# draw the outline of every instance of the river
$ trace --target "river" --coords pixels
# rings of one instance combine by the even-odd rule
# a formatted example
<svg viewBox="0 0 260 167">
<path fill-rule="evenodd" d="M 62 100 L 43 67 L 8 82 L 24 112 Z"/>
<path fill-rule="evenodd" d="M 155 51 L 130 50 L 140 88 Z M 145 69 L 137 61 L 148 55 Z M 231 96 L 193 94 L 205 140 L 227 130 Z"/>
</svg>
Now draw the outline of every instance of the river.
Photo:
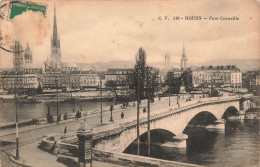
<svg viewBox="0 0 260 167">
<path fill-rule="evenodd" d="M 56 102 L 52 102 L 48 103 L 47 102 L 44 102 L 40 103 L 18 103 L 17 105 L 18 111 L 17 109 L 18 117 L 19 121 L 31 119 L 36 118 L 43 118 L 47 116 L 47 105 L 50 104 L 51 112 L 52 115 L 57 115 L 56 112 L 57 114 Z M 0 103 L 0 121 L 1 123 L 6 122 L 15 122 L 15 104 L 13 103 Z M 85 111 L 91 111 L 100 110 L 100 102 L 88 102 L 84 102 L 76 103 L 74 108 L 75 112 L 79 110 L 80 110 L 80 106 L 82 106 L 82 110 Z M 59 107 L 59 112 L 60 114 L 64 114 L 65 112 L 70 113 L 72 113 L 74 104 L 71 102 L 59 102 L 58 109 Z M 102 106 L 105 107 L 109 106 L 113 102 L 102 102 Z"/>
<path fill-rule="evenodd" d="M 175 161 L 189 163 L 206 166 L 244 166 L 259 166 L 260 148 L 259 124 L 259 120 L 245 120 L 245 122 L 235 121 L 227 122 L 225 125 L 225 131 L 209 131 L 204 128 L 192 127 L 187 128 L 184 133 L 188 135 L 187 143 L 185 148 L 163 147 L 162 144 L 167 141 L 160 143 L 151 143 L 151 157 L 162 159 Z M 136 141 L 124 152 L 132 154 L 136 154 Z M 146 141 L 141 143 L 140 155 L 147 156 L 146 145 Z M 158 139 L 158 135 L 151 134 L 151 140 L 152 142 L 154 137 Z M 161 138 L 168 138 L 166 135 Z"/>
</svg>

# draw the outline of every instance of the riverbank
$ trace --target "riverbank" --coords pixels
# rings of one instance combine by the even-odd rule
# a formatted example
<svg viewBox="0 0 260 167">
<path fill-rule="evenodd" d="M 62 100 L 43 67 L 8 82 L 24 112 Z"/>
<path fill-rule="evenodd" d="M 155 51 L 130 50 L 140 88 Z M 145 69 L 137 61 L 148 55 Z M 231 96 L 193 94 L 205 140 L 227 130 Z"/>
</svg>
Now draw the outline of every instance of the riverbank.
<svg viewBox="0 0 260 167">
<path fill-rule="evenodd" d="M 16 101 L 15 100 L 19 103 L 30 103 L 49 102 L 54 102 L 58 101 L 60 102 L 62 101 L 67 102 L 65 101 L 72 102 L 86 101 L 90 102 L 107 101 L 112 101 L 114 97 L 114 96 L 110 91 L 106 91 L 102 92 L 102 97 L 100 96 L 100 92 L 98 91 L 90 91 L 86 92 L 61 92 L 57 93 L 59 94 L 54 93 L 44 94 L 37 94 L 33 96 L 23 95 L 17 96 L 16 100 L 14 94 L 0 95 L 0 102 L 3 103 L 13 103 Z"/>
</svg>

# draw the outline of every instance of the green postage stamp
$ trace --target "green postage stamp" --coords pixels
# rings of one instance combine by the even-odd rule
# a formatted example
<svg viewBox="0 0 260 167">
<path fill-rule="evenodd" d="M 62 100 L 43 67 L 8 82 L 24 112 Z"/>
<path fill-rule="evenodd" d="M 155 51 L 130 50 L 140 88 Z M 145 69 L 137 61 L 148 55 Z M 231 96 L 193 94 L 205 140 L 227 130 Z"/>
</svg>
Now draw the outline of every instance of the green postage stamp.
<svg viewBox="0 0 260 167">
<path fill-rule="evenodd" d="M 10 15 L 9 19 L 11 20 L 12 19 L 16 16 L 22 14 L 24 12 L 30 11 L 37 12 L 41 12 L 45 17 L 46 15 L 46 5 L 38 4 L 31 2 L 14 1 L 11 4 Z"/>
</svg>

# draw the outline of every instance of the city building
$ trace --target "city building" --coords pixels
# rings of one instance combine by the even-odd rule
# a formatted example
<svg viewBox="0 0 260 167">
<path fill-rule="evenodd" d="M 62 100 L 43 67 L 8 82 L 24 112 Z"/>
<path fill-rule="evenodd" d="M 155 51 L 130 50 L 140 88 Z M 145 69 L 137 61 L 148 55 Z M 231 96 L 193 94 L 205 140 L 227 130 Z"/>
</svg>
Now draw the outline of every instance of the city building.
<svg viewBox="0 0 260 167">
<path fill-rule="evenodd" d="M 64 90 L 64 91 L 73 90 L 77 90 L 87 88 L 94 88 L 98 87 L 100 80 L 99 74 L 97 74 L 91 71 L 63 71 L 59 72 L 46 72 L 42 74 L 42 84 L 44 89 L 54 89 L 58 88 Z"/>
<path fill-rule="evenodd" d="M 182 73 L 182 70 L 178 68 L 171 68 L 168 72 L 173 78 L 177 78 L 181 77 Z"/>
<path fill-rule="evenodd" d="M 121 69 L 117 68 L 115 69 L 107 69 L 107 72 L 105 74 L 105 81 L 111 80 L 121 82 L 125 82 L 128 76 L 133 74 L 134 73 L 134 69 Z"/>
<path fill-rule="evenodd" d="M 67 74 L 68 73 L 54 72 L 46 72 L 42 74 L 42 83 L 43 89 L 51 89 L 62 88 L 66 89 L 66 83 L 68 82 L 69 76 L 65 74 Z"/>
<path fill-rule="evenodd" d="M 0 89 L 6 90 L 11 92 L 15 91 L 15 88 L 18 91 L 26 91 L 31 89 L 35 89 L 38 87 L 38 83 L 37 76 L 36 74 L 25 74 L 22 72 L 16 72 L 12 71 L 10 72 L 1 72 L 0 77 Z"/>
<path fill-rule="evenodd" d="M 92 71 L 82 71 L 80 75 L 80 87 L 84 89 L 87 88 L 97 88 L 99 85 L 100 79 L 99 75 L 95 73 Z"/>
<path fill-rule="evenodd" d="M 241 76 L 242 74 L 240 70 L 235 66 L 227 65 L 229 66 L 208 66 L 196 67 L 192 67 L 188 69 L 187 70 L 191 76 L 192 80 L 192 83 L 193 87 L 211 87 L 211 85 L 215 87 L 241 87 L 242 85 L 242 80 Z"/>
<path fill-rule="evenodd" d="M 259 70 L 257 71 L 247 71 L 247 72 L 243 74 L 243 87 L 249 89 L 247 90 L 257 96 L 259 96 L 260 94 L 260 86 L 259 88 L 260 82 L 260 72 Z"/>
<path fill-rule="evenodd" d="M 183 43 L 183 49 L 181 61 L 181 70 L 184 71 L 187 67 L 187 59 L 185 51 L 185 47 Z"/>
<path fill-rule="evenodd" d="M 42 74 L 43 69 L 42 68 L 40 65 L 36 64 L 25 64 L 23 69 L 24 73 L 31 74 Z"/>
<path fill-rule="evenodd" d="M 235 88 L 242 87 L 242 73 L 239 71 L 232 71 L 231 74 L 231 87 Z"/>
</svg>

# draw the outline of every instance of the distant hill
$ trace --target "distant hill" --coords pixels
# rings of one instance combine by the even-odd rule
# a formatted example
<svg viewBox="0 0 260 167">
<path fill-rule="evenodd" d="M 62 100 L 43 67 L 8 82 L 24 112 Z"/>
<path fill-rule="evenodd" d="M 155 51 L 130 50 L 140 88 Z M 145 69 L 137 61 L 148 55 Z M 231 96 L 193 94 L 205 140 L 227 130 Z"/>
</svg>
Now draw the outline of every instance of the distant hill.
<svg viewBox="0 0 260 167">
<path fill-rule="evenodd" d="M 238 59 L 226 59 L 224 60 L 213 60 L 208 62 L 200 63 L 196 63 L 188 62 L 188 66 L 207 66 L 211 65 L 215 66 L 220 65 L 235 65 L 243 72 L 255 70 L 260 69 L 260 59 L 246 59 L 242 60 Z M 133 68 L 135 64 L 135 62 L 127 61 L 109 61 L 111 62 L 103 63 L 99 62 L 95 63 L 77 63 L 78 66 L 82 69 L 91 69 L 97 71 L 104 71 L 109 68 Z M 148 65 L 161 69 L 165 68 L 164 67 L 164 62 L 158 62 L 156 63 L 148 63 Z M 180 64 L 176 63 L 172 63 L 170 66 L 179 68 Z"/>
<path fill-rule="evenodd" d="M 100 62 L 92 63 L 75 63 L 82 69 L 89 69 L 89 70 L 91 69 L 95 71 L 104 71 L 108 69 L 109 68 L 133 68 L 135 63 L 130 61 L 109 61 L 111 62 L 104 63 Z"/>
</svg>

